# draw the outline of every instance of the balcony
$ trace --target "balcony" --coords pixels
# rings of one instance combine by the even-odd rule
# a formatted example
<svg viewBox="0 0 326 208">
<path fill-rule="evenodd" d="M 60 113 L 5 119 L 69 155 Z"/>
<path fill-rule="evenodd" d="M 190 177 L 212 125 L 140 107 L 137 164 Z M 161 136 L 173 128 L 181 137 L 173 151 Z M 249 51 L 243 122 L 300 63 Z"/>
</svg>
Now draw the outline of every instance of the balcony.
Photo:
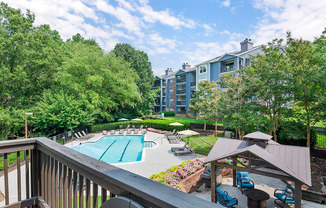
<svg viewBox="0 0 326 208">
<path fill-rule="evenodd" d="M 178 90 L 177 89 L 176 94 L 185 94 L 186 92 L 186 90 L 184 89 L 182 90 Z"/>
<path fill-rule="evenodd" d="M 231 66 L 222 66 L 221 69 L 221 73 L 232 71 L 236 70 L 235 69 L 235 66 L 233 65 Z"/>
<path fill-rule="evenodd" d="M 196 82 L 191 82 L 191 87 L 196 86 Z"/>
<path fill-rule="evenodd" d="M 165 100 L 164 102 L 163 100 L 162 105 L 165 106 L 166 104 Z"/>
<path fill-rule="evenodd" d="M 24 139 L 4 141 L 0 142 L 0 154 L 4 159 L 4 176 L 5 204 L 7 208 L 12 207 L 28 207 L 32 206 L 39 207 L 98 207 L 106 201 L 108 195 L 112 198 L 122 196 L 129 198 L 145 207 L 221 207 L 221 206 L 185 193 L 130 172 L 82 154 L 64 146 L 45 138 L 31 138 L 29 139 Z M 9 173 L 8 163 L 8 155 L 13 153 L 18 154 L 17 171 L 13 171 Z M 11 178 L 13 173 L 17 179 L 17 183 L 13 184 L 9 184 L 9 174 Z M 25 165 L 18 160 L 20 152 L 25 154 Z M 22 190 L 26 190 L 26 194 L 22 194 Z M 24 172 L 19 171 L 24 168 Z M 12 190 L 18 190 L 14 193 Z"/>
<path fill-rule="evenodd" d="M 186 79 L 185 78 L 181 78 L 179 79 L 178 77 L 177 82 L 178 83 L 182 83 L 186 82 Z"/>
<path fill-rule="evenodd" d="M 186 105 L 186 101 L 177 101 L 177 105 Z"/>
<path fill-rule="evenodd" d="M 166 92 L 163 92 L 162 95 L 164 98 L 166 96 Z"/>
</svg>

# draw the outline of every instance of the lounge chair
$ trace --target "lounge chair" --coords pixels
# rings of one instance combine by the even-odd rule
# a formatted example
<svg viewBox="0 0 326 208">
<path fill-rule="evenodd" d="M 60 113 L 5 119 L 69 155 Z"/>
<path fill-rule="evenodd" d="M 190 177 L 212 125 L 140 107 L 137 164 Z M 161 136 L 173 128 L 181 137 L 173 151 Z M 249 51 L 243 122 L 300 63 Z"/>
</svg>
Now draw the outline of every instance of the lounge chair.
<svg viewBox="0 0 326 208">
<path fill-rule="evenodd" d="M 111 135 L 115 135 L 115 130 L 111 130 Z"/>
<path fill-rule="evenodd" d="M 294 195 L 293 191 L 295 188 L 292 184 L 291 186 L 290 184 L 291 188 L 287 185 L 285 189 L 284 190 L 276 189 L 274 192 L 274 196 L 278 199 L 275 199 L 274 203 L 275 203 L 281 207 L 284 207 L 289 204 L 294 204 L 295 202 L 295 193 Z M 280 202 L 281 200 L 282 204 L 278 203 L 279 200 Z"/>
<path fill-rule="evenodd" d="M 131 134 L 131 129 L 128 129 L 127 132 L 127 134 Z"/>
<path fill-rule="evenodd" d="M 174 144 L 179 143 L 182 139 L 182 137 L 180 136 L 169 136 L 167 137 L 169 142 L 169 143 L 173 143 Z"/>
<path fill-rule="evenodd" d="M 147 133 L 147 129 L 146 131 L 145 129 L 141 131 L 141 134 L 146 134 Z"/>
<path fill-rule="evenodd" d="M 233 197 L 229 196 L 227 192 L 225 190 L 224 192 L 217 187 L 216 188 L 217 201 L 223 206 L 226 207 L 232 207 L 238 204 L 238 200 L 235 198 L 231 198 Z"/>
<path fill-rule="evenodd" d="M 133 130 L 136 129 L 135 125 L 132 125 L 132 128 Z"/>
<path fill-rule="evenodd" d="M 108 131 L 104 130 L 102 131 L 103 135 L 106 135 L 108 133 L 106 132 Z"/>
<path fill-rule="evenodd" d="M 187 147 L 183 150 L 178 151 L 174 151 L 174 154 L 175 156 L 182 155 L 195 153 L 195 152 L 192 148 L 192 146 L 188 147 Z"/>
<path fill-rule="evenodd" d="M 171 132 L 169 132 L 164 135 L 167 136 L 172 136 L 176 135 L 176 131 L 175 133 L 176 129 L 175 129 Z"/>
<path fill-rule="evenodd" d="M 249 173 L 247 172 L 237 172 L 237 182 L 240 189 L 243 194 L 243 189 L 252 188 L 254 188 L 254 183 L 249 177 Z"/>
<path fill-rule="evenodd" d="M 79 132 L 76 133 L 81 137 L 84 136 Z"/>
<path fill-rule="evenodd" d="M 126 130 L 130 128 L 130 126 L 129 124 L 126 128 Z"/>
<path fill-rule="evenodd" d="M 185 143 L 184 146 L 180 147 L 171 147 L 171 151 L 174 152 L 175 151 L 179 151 L 183 150 L 187 147 L 187 143 Z"/>
<path fill-rule="evenodd" d="M 88 135 L 83 131 L 82 130 L 82 135 L 84 136 Z"/>
<path fill-rule="evenodd" d="M 78 139 L 81 137 L 76 133 L 74 133 L 75 137 Z"/>
<path fill-rule="evenodd" d="M 141 125 L 139 129 L 140 130 L 144 129 L 143 128 L 143 125 Z"/>
<path fill-rule="evenodd" d="M 119 134 L 123 134 L 124 130 L 122 129 L 120 129 L 119 132 Z"/>
<path fill-rule="evenodd" d="M 138 134 L 138 131 L 140 130 L 136 129 L 135 128 L 134 134 Z"/>
</svg>

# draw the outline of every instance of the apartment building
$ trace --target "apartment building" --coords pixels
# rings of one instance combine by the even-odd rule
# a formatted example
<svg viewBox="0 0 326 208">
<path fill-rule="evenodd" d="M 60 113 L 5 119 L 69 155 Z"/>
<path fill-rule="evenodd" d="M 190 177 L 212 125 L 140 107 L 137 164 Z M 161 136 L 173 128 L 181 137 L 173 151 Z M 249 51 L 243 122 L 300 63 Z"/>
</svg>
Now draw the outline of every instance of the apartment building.
<svg viewBox="0 0 326 208">
<path fill-rule="evenodd" d="M 157 94 L 155 105 L 152 112 L 158 112 L 164 110 L 169 111 L 175 111 L 176 114 L 182 114 L 189 115 L 188 108 L 191 98 L 199 83 L 207 80 L 210 81 L 221 81 L 221 75 L 224 74 L 233 73 L 236 77 L 237 73 L 237 70 L 241 70 L 244 67 L 250 66 L 252 61 L 250 57 L 259 53 L 262 53 L 262 45 L 254 46 L 251 39 L 246 39 L 240 43 L 240 51 L 227 52 L 221 55 L 191 67 L 188 63 L 183 63 L 182 68 L 174 73 L 171 68 L 168 68 L 163 76 L 156 77 L 154 84 L 154 89 L 159 88 L 162 90 Z M 223 88 L 223 86 L 218 86 Z"/>
</svg>

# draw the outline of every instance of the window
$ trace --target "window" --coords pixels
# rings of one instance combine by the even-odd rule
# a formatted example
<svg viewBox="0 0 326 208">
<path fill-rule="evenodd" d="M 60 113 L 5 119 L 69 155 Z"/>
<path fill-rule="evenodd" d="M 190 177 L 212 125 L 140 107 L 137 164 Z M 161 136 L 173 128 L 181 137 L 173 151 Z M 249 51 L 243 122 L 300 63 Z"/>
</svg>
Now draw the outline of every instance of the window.
<svg viewBox="0 0 326 208">
<path fill-rule="evenodd" d="M 174 79 L 171 79 L 169 84 L 172 85 L 174 84 Z"/>
<path fill-rule="evenodd" d="M 205 66 L 200 66 L 199 69 L 199 73 L 206 73 L 206 71 L 207 71 Z"/>
<path fill-rule="evenodd" d="M 229 71 L 233 71 L 234 69 L 234 63 L 230 63 L 226 64 L 226 71 L 228 72 Z"/>
<path fill-rule="evenodd" d="M 173 94 L 174 93 L 174 89 L 170 89 L 170 94 Z"/>
<path fill-rule="evenodd" d="M 170 99 L 170 103 L 174 103 L 174 99 Z"/>
</svg>

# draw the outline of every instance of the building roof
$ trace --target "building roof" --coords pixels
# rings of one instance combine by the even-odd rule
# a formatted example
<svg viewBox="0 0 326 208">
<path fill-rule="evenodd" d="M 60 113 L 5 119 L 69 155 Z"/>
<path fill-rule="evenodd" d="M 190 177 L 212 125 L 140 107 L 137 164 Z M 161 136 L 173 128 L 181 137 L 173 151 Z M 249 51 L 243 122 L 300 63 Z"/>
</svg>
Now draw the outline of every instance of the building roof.
<svg viewBox="0 0 326 208">
<path fill-rule="evenodd" d="M 252 139 L 267 140 L 271 140 L 272 138 L 272 136 L 258 131 L 256 132 L 250 133 L 244 136 L 245 139 Z"/>
<path fill-rule="evenodd" d="M 311 186 L 310 156 L 310 152 L 309 148 L 305 147 L 294 146 L 286 145 L 282 145 L 274 141 L 270 140 L 265 148 L 256 144 L 248 145 L 248 140 L 237 140 L 233 139 L 219 138 L 210 152 L 205 161 L 207 163 L 230 157 L 240 155 L 238 154 L 250 153 L 261 159 L 270 165 L 285 173 L 288 176 L 300 181 L 306 185 Z M 255 133 L 251 134 L 250 138 L 258 135 L 256 131 Z"/>
</svg>

